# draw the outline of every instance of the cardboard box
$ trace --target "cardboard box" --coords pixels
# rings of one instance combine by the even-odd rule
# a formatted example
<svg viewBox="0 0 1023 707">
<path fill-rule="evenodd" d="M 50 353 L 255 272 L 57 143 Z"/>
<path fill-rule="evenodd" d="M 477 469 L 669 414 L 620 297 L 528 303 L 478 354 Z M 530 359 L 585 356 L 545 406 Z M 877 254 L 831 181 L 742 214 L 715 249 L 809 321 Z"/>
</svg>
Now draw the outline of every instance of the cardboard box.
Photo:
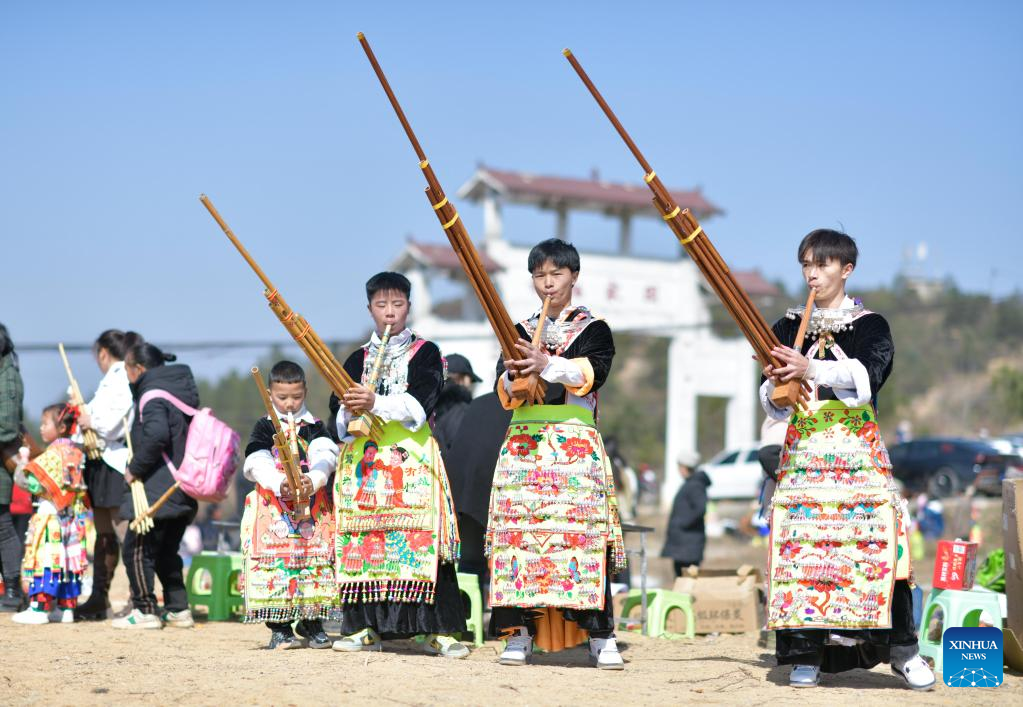
<svg viewBox="0 0 1023 707">
<path fill-rule="evenodd" d="M 673 590 L 692 595 L 697 634 L 722 633 L 739 633 L 759 630 L 763 626 L 761 591 L 762 578 L 758 570 L 749 564 L 734 570 L 709 570 L 691 571 L 676 580 Z M 679 612 L 672 612 L 668 618 L 668 630 L 680 632 L 685 630 L 684 616 Z"/>
<path fill-rule="evenodd" d="M 1023 646 L 1023 524 L 1019 519 L 1019 512 L 1023 504 L 1023 479 L 1005 479 L 1003 483 L 1003 504 L 1002 525 L 1005 560 L 1005 575 L 1006 583 L 1005 590 L 1007 601 L 1007 626 L 1014 634 L 1019 645 Z"/>
<path fill-rule="evenodd" d="M 949 541 L 943 540 L 938 542 L 932 582 L 933 587 L 938 589 L 961 590 L 970 590 L 973 586 L 976 574 L 977 564 L 978 543 L 959 540 Z"/>
</svg>

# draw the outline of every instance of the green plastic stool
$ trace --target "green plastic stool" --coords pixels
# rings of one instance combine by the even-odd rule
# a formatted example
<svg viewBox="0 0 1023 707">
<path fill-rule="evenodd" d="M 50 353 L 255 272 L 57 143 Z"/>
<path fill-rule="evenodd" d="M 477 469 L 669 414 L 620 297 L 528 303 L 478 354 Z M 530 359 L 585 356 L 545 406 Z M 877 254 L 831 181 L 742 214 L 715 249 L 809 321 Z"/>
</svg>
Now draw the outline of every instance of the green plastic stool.
<svg viewBox="0 0 1023 707">
<path fill-rule="evenodd" d="M 941 639 L 935 641 L 929 638 L 929 626 L 935 612 L 940 609 L 943 615 L 941 627 L 942 636 L 946 628 L 965 627 L 977 627 L 982 613 L 986 611 L 995 620 L 997 628 L 1001 628 L 1003 616 L 998 593 L 976 589 L 966 591 L 954 590 L 933 589 L 923 610 L 918 638 L 920 655 L 933 659 L 935 672 L 941 672 L 943 648 Z"/>
<path fill-rule="evenodd" d="M 479 647 L 484 645 L 483 612 L 483 603 L 477 575 L 468 573 L 457 573 L 457 581 L 460 592 L 466 594 L 470 601 L 470 614 L 466 622 L 467 628 L 473 632 L 475 646 Z"/>
<path fill-rule="evenodd" d="M 198 607 L 205 607 L 209 621 L 227 621 L 244 612 L 244 599 L 238 588 L 238 581 L 242 571 L 243 561 L 241 553 L 233 552 L 213 552 L 205 551 L 193 557 L 188 573 L 186 584 L 189 606 L 193 611 Z M 209 588 L 204 586 L 207 574 L 209 578 Z"/>
<path fill-rule="evenodd" d="M 649 636 L 673 639 L 682 638 L 693 638 L 695 634 L 695 617 L 692 604 L 692 599 L 690 595 L 663 589 L 648 589 L 647 594 L 648 607 L 647 614 L 647 632 Z M 687 623 L 687 630 L 681 634 L 666 631 L 667 616 L 673 609 L 679 609 L 686 615 Z M 632 609 L 642 604 L 641 589 L 631 589 L 628 594 L 623 605 L 623 617 L 628 618 Z"/>
</svg>

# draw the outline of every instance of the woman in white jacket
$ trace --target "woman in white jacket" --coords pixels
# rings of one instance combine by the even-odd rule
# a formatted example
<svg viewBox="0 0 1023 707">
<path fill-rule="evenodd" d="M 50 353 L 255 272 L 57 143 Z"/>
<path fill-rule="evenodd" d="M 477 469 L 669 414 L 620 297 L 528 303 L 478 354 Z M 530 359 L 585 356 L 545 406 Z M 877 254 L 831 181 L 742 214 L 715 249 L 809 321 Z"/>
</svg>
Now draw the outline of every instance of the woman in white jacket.
<svg viewBox="0 0 1023 707">
<path fill-rule="evenodd" d="M 119 518 L 118 509 L 127 490 L 123 476 L 130 456 L 125 441 L 125 423 L 132 414 L 133 399 L 123 360 L 127 349 L 143 340 L 139 334 L 112 329 L 103 332 L 93 344 L 93 353 L 103 376 L 92 399 L 84 406 L 79 422 L 81 429 L 92 429 L 100 440 L 101 458 L 86 462 L 85 479 L 94 514 L 96 533 L 92 592 L 89 599 L 76 609 L 76 620 L 105 620 L 110 607 L 108 593 L 120 552 L 120 546 L 127 528 L 127 521 Z"/>
</svg>

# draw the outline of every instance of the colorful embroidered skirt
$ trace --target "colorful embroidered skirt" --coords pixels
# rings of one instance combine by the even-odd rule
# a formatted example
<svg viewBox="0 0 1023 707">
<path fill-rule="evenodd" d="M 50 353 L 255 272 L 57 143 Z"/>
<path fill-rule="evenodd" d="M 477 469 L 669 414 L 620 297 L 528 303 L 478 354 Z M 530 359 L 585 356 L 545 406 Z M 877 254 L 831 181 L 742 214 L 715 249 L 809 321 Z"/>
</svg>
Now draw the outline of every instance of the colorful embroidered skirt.
<svg viewBox="0 0 1023 707">
<path fill-rule="evenodd" d="M 414 432 L 395 422 L 387 422 L 380 439 L 356 438 L 353 442 L 342 445 L 334 485 L 334 495 L 336 518 L 335 569 L 341 604 L 379 601 L 422 602 L 433 603 L 439 562 L 457 562 L 459 548 L 457 527 L 447 478 L 437 445 L 426 425 Z"/>
<path fill-rule="evenodd" d="M 624 567 L 624 549 L 615 498 L 611 467 L 590 411 L 575 405 L 524 406 L 515 410 L 496 466 L 491 497 L 487 541 L 491 573 L 490 604 L 496 606 L 603 609 L 609 545 L 615 570 Z"/>
<path fill-rule="evenodd" d="M 910 570 L 907 538 L 902 522 L 905 508 L 891 477 L 891 464 L 870 406 L 850 407 L 839 401 L 811 402 L 809 414 L 798 412 L 792 418 L 782 452 L 778 482 L 773 499 L 769 578 L 768 627 L 772 629 L 805 628 L 839 629 L 890 628 L 890 603 L 895 580 L 907 578 Z"/>
<path fill-rule="evenodd" d="M 241 549 L 244 556 L 242 586 L 246 609 L 245 620 L 249 622 L 289 622 L 299 619 L 329 618 L 337 607 L 337 594 L 333 567 L 334 518 L 328 490 L 322 490 L 313 497 L 310 518 L 297 522 L 288 514 L 280 499 L 270 491 L 258 486 L 247 496 L 241 527 Z"/>
<path fill-rule="evenodd" d="M 79 500 L 58 513 L 37 512 L 30 518 L 22 566 L 22 578 L 31 585 L 36 581 L 48 577 L 62 583 L 73 583 L 80 580 L 88 565 L 85 540 L 86 528 L 86 511 L 83 503 Z"/>
</svg>

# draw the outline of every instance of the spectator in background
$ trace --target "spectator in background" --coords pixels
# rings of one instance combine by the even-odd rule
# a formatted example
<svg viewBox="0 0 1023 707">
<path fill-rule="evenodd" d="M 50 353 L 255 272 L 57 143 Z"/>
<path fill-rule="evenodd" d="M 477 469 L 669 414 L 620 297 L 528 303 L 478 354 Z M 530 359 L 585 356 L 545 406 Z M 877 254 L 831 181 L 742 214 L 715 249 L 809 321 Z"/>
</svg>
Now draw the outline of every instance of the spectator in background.
<svg viewBox="0 0 1023 707">
<path fill-rule="evenodd" d="M 765 476 L 761 491 L 760 504 L 760 517 L 764 519 L 770 519 L 771 502 L 777 480 L 777 472 L 780 462 L 780 455 L 787 431 L 788 425 L 787 421 L 781 421 L 767 416 L 761 426 L 760 445 L 758 459 Z"/>
<path fill-rule="evenodd" d="M 473 398 L 472 389 L 474 384 L 481 382 L 481 378 L 475 374 L 467 358 L 456 353 L 445 356 L 447 367 L 447 376 L 434 411 L 433 432 L 443 457 L 449 452 L 467 409 Z"/>
<path fill-rule="evenodd" d="M 190 407 L 199 408 L 198 390 L 190 368 L 184 365 L 164 365 L 177 359 L 146 342 L 128 349 L 124 363 L 137 409 L 131 431 L 134 454 L 126 470 L 125 481 L 130 484 L 136 478 L 143 482 L 147 499 L 151 506 L 176 483 L 168 466 L 169 460 L 179 467 L 183 460 L 190 418 L 169 401 L 161 398 L 149 399 L 141 415 L 137 407 L 143 395 L 152 390 L 163 390 Z M 179 489 L 154 514 L 154 527 L 142 536 L 128 528 L 123 547 L 123 556 L 131 587 L 132 612 L 126 616 L 113 621 L 111 626 L 121 629 L 158 629 L 164 626 L 187 628 L 195 625 L 188 605 L 179 547 L 185 531 L 196 515 L 198 503 Z M 154 577 L 159 577 L 164 592 L 164 612 L 159 616 Z M 132 518 L 134 513 L 130 494 L 126 492 L 121 508 L 122 518 Z"/>
<path fill-rule="evenodd" d="M 118 562 L 120 550 L 127 528 L 127 521 L 120 518 L 119 507 L 125 495 L 124 473 L 129 455 L 125 439 L 133 404 L 132 395 L 123 360 L 127 349 L 143 341 L 137 333 L 108 329 L 99 335 L 92 348 L 96 363 L 103 375 L 92 399 L 82 407 L 78 423 L 81 430 L 92 429 L 100 440 L 101 459 L 86 460 L 85 481 L 93 511 L 96 534 L 94 547 L 92 591 L 88 599 L 75 610 L 75 620 L 105 620 L 110 606 L 108 593 Z M 79 443 L 83 437 L 80 430 L 73 439 Z"/>
<path fill-rule="evenodd" d="M 11 513 L 14 462 L 8 470 L 6 462 L 18 457 L 23 430 L 23 384 L 14 345 L 5 326 L 0 323 L 0 448 L 5 466 L 0 469 L 0 568 L 5 587 L 4 595 L 0 600 L 0 612 L 17 612 L 22 602 L 21 577 L 22 548 L 25 536 L 16 532 Z"/>
<path fill-rule="evenodd" d="M 697 566 L 702 562 L 706 540 L 704 517 L 707 505 L 707 489 L 711 483 L 709 477 L 701 470 L 695 469 L 699 458 L 694 452 L 683 452 L 678 455 L 677 462 L 678 471 L 683 479 L 683 484 L 675 496 L 667 527 L 666 540 L 661 556 L 671 558 L 674 562 L 676 576 L 681 576 L 687 566 Z"/>
</svg>

